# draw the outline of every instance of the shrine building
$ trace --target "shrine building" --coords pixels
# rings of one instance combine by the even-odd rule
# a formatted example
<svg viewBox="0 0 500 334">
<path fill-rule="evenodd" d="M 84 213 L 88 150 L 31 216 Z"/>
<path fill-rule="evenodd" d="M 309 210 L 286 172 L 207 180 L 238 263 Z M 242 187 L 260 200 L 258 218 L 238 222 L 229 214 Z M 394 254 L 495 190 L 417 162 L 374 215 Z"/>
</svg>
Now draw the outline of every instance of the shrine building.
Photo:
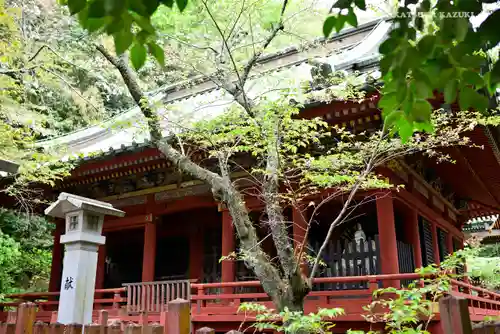
<svg viewBox="0 0 500 334">
<path fill-rule="evenodd" d="M 130 319 L 144 311 L 155 317 L 168 301 L 180 297 L 191 301 L 193 329 L 208 326 L 221 332 L 237 328 L 243 317 L 237 310 L 239 303 L 246 301 L 270 302 L 252 273 L 239 261 L 220 261 L 221 257 L 236 251 L 238 246 L 228 209 L 214 199 L 208 186 L 179 172 L 148 140 L 148 134 L 136 124 L 143 118 L 139 109 L 133 108 L 98 126 L 93 126 L 40 144 L 44 146 L 63 145 L 72 153 L 80 157 L 71 175 L 46 193 L 49 198 L 65 192 L 107 202 L 126 213 L 124 217 L 107 217 L 102 228 L 107 243 L 99 248 L 96 287 L 95 309 L 109 308 L 115 318 Z M 498 128 L 478 127 L 468 134 L 472 141 L 484 149 L 464 147 L 446 149 L 456 164 L 437 163 L 430 158 L 414 156 L 392 162 L 380 170 L 393 184 L 405 185 L 396 191 L 380 191 L 374 200 L 360 204 L 345 223 L 339 226 L 323 257 L 325 263 L 305 303 L 306 313 L 321 307 L 343 307 L 347 314 L 336 321 L 338 329 L 368 326 L 362 316 L 362 306 L 369 304 L 374 287 L 391 285 L 398 286 L 417 276 L 413 274 L 417 268 L 442 261 L 450 253 L 462 247 L 464 240 L 463 225 L 472 218 L 498 214 L 500 206 L 500 157 Z M 357 29 L 345 29 L 324 42 L 323 46 L 304 50 L 293 48 L 262 58 L 259 62 L 260 77 L 251 80 L 254 87 L 249 94 L 253 96 L 266 88 L 257 83 L 290 85 L 302 80 L 312 81 L 310 59 L 318 56 L 335 71 L 359 72 L 363 75 L 378 78 L 378 47 L 388 35 L 390 24 L 382 19 L 362 24 Z M 378 96 L 374 90 L 360 103 L 333 99 L 329 101 L 307 101 L 299 116 L 305 118 L 322 117 L 327 123 L 341 125 L 355 132 L 380 128 L 382 120 L 377 106 Z M 167 87 L 150 98 L 161 101 L 179 117 L 201 119 L 220 114 L 231 98 L 208 80 L 187 88 Z M 306 243 L 312 255 L 325 238 L 327 228 L 342 206 L 340 198 L 327 204 L 320 210 L 308 239 L 304 240 L 304 220 L 297 210 L 288 209 L 284 212 L 292 226 L 290 233 L 295 243 Z M 56 221 L 49 293 L 18 295 L 13 298 L 36 301 L 47 314 L 45 321 L 50 318 L 61 284 L 62 261 L 64 252 L 59 240 L 64 231 L 64 222 Z M 465 282 L 456 282 L 456 293 L 469 298 L 473 320 L 483 319 L 486 314 L 500 314 L 500 294 L 473 294 Z M 257 226 L 264 206 L 254 197 L 245 201 Z M 262 247 L 272 254 L 273 243 L 264 239 Z M 360 192 L 355 200 L 360 201 L 374 192 Z M 118 129 L 112 124 L 131 122 L 132 126 Z M 206 158 L 201 152 L 191 157 L 197 162 Z M 265 227 L 259 225 L 259 234 L 266 236 Z M 235 172 L 234 179 L 245 176 L 244 172 Z"/>
</svg>

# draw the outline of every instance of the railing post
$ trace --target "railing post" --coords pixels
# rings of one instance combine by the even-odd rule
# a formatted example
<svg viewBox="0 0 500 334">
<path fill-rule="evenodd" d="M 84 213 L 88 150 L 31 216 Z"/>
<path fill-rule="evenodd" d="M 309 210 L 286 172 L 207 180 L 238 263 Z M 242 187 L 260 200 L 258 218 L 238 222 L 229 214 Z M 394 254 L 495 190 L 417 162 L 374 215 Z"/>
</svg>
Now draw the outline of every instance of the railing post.
<svg viewBox="0 0 500 334">
<path fill-rule="evenodd" d="M 204 305 L 203 300 L 199 299 L 197 301 L 197 313 L 201 313 L 201 309 Z M 201 284 L 199 287 L 198 285 L 197 294 L 199 296 L 203 296 L 205 294 L 204 289 L 204 288 Z"/>
<path fill-rule="evenodd" d="M 51 323 L 49 329 L 49 334 L 63 334 L 64 332 L 64 326 L 58 323 Z M 56 320 L 57 322 L 57 317 Z"/>
<path fill-rule="evenodd" d="M 65 329 L 64 333 L 71 334 L 81 334 L 82 332 L 82 325 L 78 324 L 70 324 L 66 326 L 66 331 Z"/>
<path fill-rule="evenodd" d="M 125 328 L 124 334 L 141 334 L 141 326 L 137 325 L 133 323 L 129 323 Z"/>
<path fill-rule="evenodd" d="M 373 292 L 377 290 L 378 288 L 378 282 L 376 278 L 377 277 L 370 276 L 368 280 L 369 286 L 369 290 L 373 295 Z"/>
<path fill-rule="evenodd" d="M 199 329 L 194 333 L 199 334 L 215 334 L 215 330 L 212 328 L 207 327 L 203 327 Z"/>
<path fill-rule="evenodd" d="M 155 323 L 149 326 L 149 333 L 152 334 L 163 334 L 164 330 L 163 326 Z"/>
<path fill-rule="evenodd" d="M 33 333 L 33 327 L 36 317 L 36 313 L 35 304 L 31 303 L 24 303 L 19 306 L 18 311 L 16 322 L 16 327 L 15 334 Z"/>
<path fill-rule="evenodd" d="M 168 303 L 167 324 L 167 330 L 166 330 L 168 334 L 190 334 L 190 330 L 191 324 L 189 303 L 190 302 L 182 299 L 177 299 Z"/>
<path fill-rule="evenodd" d="M 114 292 L 112 308 L 115 309 L 119 309 L 120 307 L 121 298 L 121 294 L 120 292 L 116 292 L 115 294 Z"/>
<path fill-rule="evenodd" d="M 105 334 L 105 330 L 108 325 L 108 321 L 109 317 L 108 316 L 108 312 L 105 310 L 100 310 L 98 314 L 98 323 L 100 326 L 100 332 L 101 334 Z"/>
<path fill-rule="evenodd" d="M 6 322 L 9 323 L 15 324 L 17 320 L 17 312 L 15 311 L 8 311 L 7 320 Z"/>
<path fill-rule="evenodd" d="M 57 311 L 53 311 L 51 314 L 50 323 L 53 324 L 57 323 Z"/>
<path fill-rule="evenodd" d="M 33 334 L 44 334 L 47 332 L 48 328 L 46 324 L 40 321 L 37 321 L 34 325 L 33 330 Z"/>
<path fill-rule="evenodd" d="M 463 298 L 459 298 L 452 296 L 441 297 L 439 304 L 440 306 L 441 323 L 444 334 L 472 334 L 472 329 L 470 317 L 468 307 L 468 303 L 467 299 Z"/>
<path fill-rule="evenodd" d="M 13 323 L 4 323 L 0 324 L 0 332 L 4 334 L 13 334 L 15 333 L 16 325 Z"/>
</svg>

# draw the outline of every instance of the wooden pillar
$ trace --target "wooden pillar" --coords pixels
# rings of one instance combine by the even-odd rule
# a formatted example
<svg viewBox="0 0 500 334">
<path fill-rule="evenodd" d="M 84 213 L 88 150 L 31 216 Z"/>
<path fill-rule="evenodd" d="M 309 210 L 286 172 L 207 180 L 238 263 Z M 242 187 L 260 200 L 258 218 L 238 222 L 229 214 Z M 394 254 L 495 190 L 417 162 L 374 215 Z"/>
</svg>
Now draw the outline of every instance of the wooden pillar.
<svg viewBox="0 0 500 334">
<path fill-rule="evenodd" d="M 106 248 L 106 244 L 102 245 L 100 245 L 98 251 L 98 259 L 97 266 L 96 279 L 95 288 L 98 289 L 103 289 L 104 287 L 106 264 L 105 262 L 107 254 Z M 103 236 L 107 237 L 108 236 L 104 233 L 103 232 Z M 108 241 L 107 239 L 106 242 Z"/>
<path fill-rule="evenodd" d="M 154 281 L 155 269 L 156 243 L 156 225 L 153 218 L 145 224 L 144 233 L 143 263 L 142 276 L 142 282 L 149 282 Z"/>
<path fill-rule="evenodd" d="M 65 228 L 64 224 L 64 220 L 56 220 L 56 227 L 53 232 L 54 242 L 52 252 L 52 258 L 50 279 L 49 286 L 49 292 L 56 292 L 60 290 L 60 281 L 62 273 L 62 256 L 63 248 L 60 242 L 60 238 L 63 233 Z"/>
<path fill-rule="evenodd" d="M 190 253 L 189 274 L 189 279 L 196 279 L 201 283 L 203 276 L 203 258 L 204 244 L 203 231 L 201 226 L 199 227 L 197 226 L 191 230 L 191 234 L 189 240 Z"/>
<path fill-rule="evenodd" d="M 105 271 L 106 262 L 105 264 L 106 254 L 106 245 L 101 245 L 100 247 L 99 245 L 98 256 L 97 268 L 96 279 L 95 288 L 98 289 L 104 289 Z"/>
<path fill-rule="evenodd" d="M 439 265 L 441 261 L 440 260 L 439 246 L 438 239 L 437 230 L 437 226 L 435 222 L 431 221 L 432 243 L 433 241 L 433 252 L 434 256 L 435 264 Z"/>
<path fill-rule="evenodd" d="M 232 223 L 232 219 L 228 210 L 224 209 L 222 212 L 222 256 L 227 256 L 235 251 L 235 237 L 234 228 Z M 222 282 L 231 282 L 235 280 L 235 262 L 231 260 L 223 260 L 221 268 L 222 272 L 221 274 L 222 278 Z"/>
<path fill-rule="evenodd" d="M 303 249 L 302 256 L 301 270 L 306 276 L 308 272 L 308 268 L 307 263 L 305 260 L 305 254 L 307 251 L 307 240 L 305 239 L 306 235 L 307 226 L 308 226 L 306 209 L 303 205 L 298 207 L 293 207 L 292 211 L 293 229 L 293 237 L 295 253 L 297 257 L 301 249 Z M 305 247 L 301 245 L 306 244 Z"/>
<path fill-rule="evenodd" d="M 397 245 L 396 238 L 394 211 L 392 194 L 390 191 L 376 199 L 377 214 L 379 237 L 379 249 L 381 274 L 395 274 L 399 273 L 399 266 Z M 385 281 L 384 286 L 400 287 L 399 279 L 394 281 Z"/>
<path fill-rule="evenodd" d="M 405 227 L 404 225 L 407 240 L 412 246 L 414 259 L 414 263 L 416 268 L 421 268 L 423 265 L 421 248 L 420 239 L 418 219 L 418 211 L 412 208 L 408 208 L 408 211 L 406 215 Z"/>
</svg>

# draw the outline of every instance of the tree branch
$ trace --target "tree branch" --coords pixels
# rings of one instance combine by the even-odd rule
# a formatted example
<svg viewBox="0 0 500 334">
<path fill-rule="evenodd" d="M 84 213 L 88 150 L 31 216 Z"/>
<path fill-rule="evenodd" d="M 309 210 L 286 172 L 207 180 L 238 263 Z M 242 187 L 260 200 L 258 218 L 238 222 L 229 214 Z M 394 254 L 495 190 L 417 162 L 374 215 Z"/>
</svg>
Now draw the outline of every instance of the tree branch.
<svg viewBox="0 0 500 334">
<path fill-rule="evenodd" d="M 154 144 L 165 156 L 169 160 L 176 165 L 181 171 L 189 174 L 200 180 L 204 181 L 210 185 L 215 196 L 220 194 L 223 200 L 228 206 L 242 249 L 245 254 L 245 261 L 259 278 L 264 289 L 276 302 L 285 289 L 280 278 L 279 271 L 273 266 L 260 246 L 256 231 L 250 219 L 242 196 L 231 182 L 229 173 L 224 160 L 220 164 L 222 176 L 200 166 L 171 146 L 166 139 L 161 138 L 160 124 L 156 114 L 150 107 L 148 103 L 143 103 L 146 97 L 138 84 L 137 79 L 124 58 L 117 58 L 100 45 L 96 45 L 97 50 L 119 71 L 130 93 L 148 121 L 149 131 Z"/>
<path fill-rule="evenodd" d="M 119 57 L 112 55 L 103 45 L 95 45 L 96 49 L 119 71 L 129 91 L 137 105 L 141 108 L 142 113 L 146 117 L 151 137 L 152 143 L 159 143 L 163 138 L 157 114 L 152 110 L 146 96 L 140 87 L 134 73 L 127 64 L 128 60 L 125 53 Z"/>
</svg>

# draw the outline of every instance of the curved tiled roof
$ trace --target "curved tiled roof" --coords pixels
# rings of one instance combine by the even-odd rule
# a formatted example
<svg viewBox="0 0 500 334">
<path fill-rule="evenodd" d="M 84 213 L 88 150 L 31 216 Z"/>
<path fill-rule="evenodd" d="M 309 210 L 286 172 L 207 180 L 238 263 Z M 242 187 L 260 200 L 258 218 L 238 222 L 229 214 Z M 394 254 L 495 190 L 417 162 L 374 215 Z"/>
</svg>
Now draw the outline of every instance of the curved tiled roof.
<svg viewBox="0 0 500 334">
<path fill-rule="evenodd" d="M 468 221 L 463 227 L 464 232 L 468 232 L 472 233 L 476 232 L 480 232 L 492 229 L 493 228 L 500 228 L 500 226 L 496 226 L 496 225 L 500 225 L 499 215 L 490 215 L 488 216 L 477 217 Z"/>
<path fill-rule="evenodd" d="M 38 146 L 49 147 L 61 145 L 66 148 L 70 156 L 90 157 L 91 153 L 121 150 L 139 145 L 147 145 L 149 138 L 149 134 L 145 127 L 144 118 L 139 108 L 133 108 L 101 124 L 83 129 L 54 139 L 38 142 Z M 157 109 L 165 137 L 190 123 L 204 119 L 216 117 L 225 111 L 227 106 L 233 103 L 232 97 L 209 81 L 205 81 L 187 88 L 177 88 L 181 85 L 172 85 L 151 94 L 150 99 L 154 102 L 162 102 L 162 108 Z M 265 96 L 272 99 L 277 97 L 276 89 L 286 88 L 291 90 L 291 97 L 300 102 L 306 102 L 306 96 L 302 93 L 301 82 L 311 79 L 310 71 L 311 67 L 307 62 L 311 57 L 318 56 L 319 52 L 313 48 L 302 52 L 292 48 L 275 55 L 267 56 L 259 64 L 255 71 L 260 72 L 258 77 L 250 78 L 246 88 L 249 96 L 254 97 Z M 381 19 L 364 24 L 355 29 L 349 29 L 338 34 L 329 41 L 340 45 L 341 53 L 337 48 L 322 60 L 331 65 L 334 70 L 341 70 L 349 68 L 356 63 L 374 63 L 378 58 L 378 46 L 386 37 L 391 25 L 387 20 Z M 365 38 L 360 39 L 363 33 Z"/>
</svg>

